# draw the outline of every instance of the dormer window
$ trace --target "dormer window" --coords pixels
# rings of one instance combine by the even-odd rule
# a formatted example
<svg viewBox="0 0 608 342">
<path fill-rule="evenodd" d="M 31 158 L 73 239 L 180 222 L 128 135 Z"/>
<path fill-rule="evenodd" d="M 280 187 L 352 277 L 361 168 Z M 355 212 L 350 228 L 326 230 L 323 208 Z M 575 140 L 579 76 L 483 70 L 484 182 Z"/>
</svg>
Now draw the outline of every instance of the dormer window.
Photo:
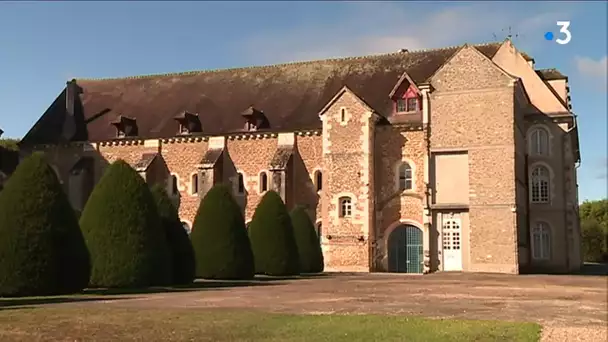
<svg viewBox="0 0 608 342">
<path fill-rule="evenodd" d="M 136 137 L 138 134 L 138 129 L 136 119 L 120 115 L 117 119 L 111 123 L 117 130 L 117 137 L 119 138 L 132 137 Z"/>
<path fill-rule="evenodd" d="M 419 110 L 419 102 L 417 97 L 410 97 L 408 98 L 397 99 L 396 102 L 396 112 L 399 113 L 414 112 Z"/>
<path fill-rule="evenodd" d="M 173 118 L 179 123 L 179 128 L 178 133 L 181 135 L 185 135 L 202 132 L 202 126 L 198 114 L 191 113 L 186 111 L 184 111 Z"/>
<path fill-rule="evenodd" d="M 259 129 L 269 128 L 269 123 L 265 115 L 262 111 L 257 109 L 251 106 L 240 114 L 245 118 L 245 124 L 244 131 L 255 131 Z"/>
</svg>

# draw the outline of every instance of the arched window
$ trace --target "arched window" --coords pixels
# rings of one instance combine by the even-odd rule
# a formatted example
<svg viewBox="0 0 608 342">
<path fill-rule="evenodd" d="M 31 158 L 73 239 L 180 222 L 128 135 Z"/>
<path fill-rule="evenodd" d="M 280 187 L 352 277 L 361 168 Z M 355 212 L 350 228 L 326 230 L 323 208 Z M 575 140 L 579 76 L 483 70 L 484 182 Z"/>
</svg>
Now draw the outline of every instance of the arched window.
<svg viewBox="0 0 608 342">
<path fill-rule="evenodd" d="M 413 188 L 413 184 L 412 169 L 409 163 L 405 162 L 400 165 L 398 172 L 399 174 L 399 190 L 402 191 L 406 190 L 410 190 Z"/>
<path fill-rule="evenodd" d="M 261 172 L 263 173 L 260 173 L 259 186 L 260 190 L 259 188 L 260 193 L 264 192 L 268 190 L 268 177 L 266 172 Z"/>
<path fill-rule="evenodd" d="M 194 173 L 191 177 L 191 192 L 194 196 L 194 194 L 198 194 L 199 189 L 199 180 L 198 173 Z"/>
<path fill-rule="evenodd" d="M 245 191 L 244 178 L 243 174 L 239 172 L 238 174 L 237 189 L 238 194 L 243 194 Z"/>
<path fill-rule="evenodd" d="M 322 173 L 320 170 L 316 170 L 314 174 L 314 180 L 315 190 L 318 192 L 322 190 Z"/>
<path fill-rule="evenodd" d="M 547 130 L 539 127 L 534 129 L 529 136 L 529 150 L 530 155 L 537 156 L 545 156 L 549 155 L 549 136 Z"/>
<path fill-rule="evenodd" d="M 178 183 L 178 179 L 176 175 L 171 175 L 170 184 L 170 194 L 173 195 L 177 195 L 179 192 Z"/>
<path fill-rule="evenodd" d="M 535 226 L 532 229 L 532 255 L 533 259 L 540 260 L 546 260 L 550 258 L 551 240 L 551 233 L 550 228 L 547 223 L 541 222 L 537 222 Z"/>
<path fill-rule="evenodd" d="M 533 169 L 531 176 L 530 182 L 531 188 L 531 203 L 548 203 L 550 198 L 550 176 L 549 171 L 546 167 L 542 166 L 538 166 Z"/>
<path fill-rule="evenodd" d="M 350 197 L 341 197 L 339 200 L 339 216 L 342 217 L 347 218 L 352 216 L 352 201 Z"/>
</svg>

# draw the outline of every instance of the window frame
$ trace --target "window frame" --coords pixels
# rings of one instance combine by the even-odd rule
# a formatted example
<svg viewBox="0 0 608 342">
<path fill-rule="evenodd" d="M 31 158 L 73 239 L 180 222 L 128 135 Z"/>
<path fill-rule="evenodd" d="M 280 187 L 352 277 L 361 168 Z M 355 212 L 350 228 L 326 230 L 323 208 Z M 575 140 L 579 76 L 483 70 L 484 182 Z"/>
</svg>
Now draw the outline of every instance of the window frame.
<svg viewBox="0 0 608 342">
<path fill-rule="evenodd" d="M 532 251 L 531 255 L 534 260 L 545 261 L 551 259 L 551 251 L 552 235 L 551 228 L 548 223 L 539 221 L 532 227 L 531 232 L 531 245 Z"/>
<path fill-rule="evenodd" d="M 399 98 L 396 100 L 395 107 L 395 111 L 398 113 L 406 113 L 407 111 L 407 99 L 405 98 Z M 404 110 L 401 110 L 402 109 Z"/>
<path fill-rule="evenodd" d="M 191 189 L 190 194 L 193 195 L 197 195 L 199 192 L 200 178 L 198 172 L 193 172 L 190 177 Z"/>
<path fill-rule="evenodd" d="M 548 128 L 537 126 L 530 129 L 528 136 L 528 152 L 531 156 L 540 157 L 546 157 L 550 156 L 550 149 L 551 151 L 550 142 L 550 134 Z"/>
<path fill-rule="evenodd" d="M 245 177 L 243 172 L 237 172 L 236 189 L 236 193 L 239 195 L 244 195 L 246 191 L 245 182 Z"/>
<path fill-rule="evenodd" d="M 414 112 L 418 111 L 419 105 L 419 101 L 417 97 L 410 97 L 406 99 L 406 112 Z M 410 108 L 411 103 L 409 102 L 414 101 L 413 104 L 413 108 L 414 109 Z"/>
<path fill-rule="evenodd" d="M 402 161 L 398 166 L 397 171 L 398 175 L 397 176 L 397 187 L 400 192 L 409 191 L 414 190 L 414 169 L 411 162 L 407 161 Z M 407 176 L 409 171 L 409 177 Z M 409 188 L 408 185 L 408 180 L 409 182 Z"/>
<path fill-rule="evenodd" d="M 322 191 L 323 187 L 323 175 L 322 170 L 318 169 L 314 171 L 313 176 L 313 182 L 315 189 L 316 192 L 318 193 Z"/>
<path fill-rule="evenodd" d="M 169 192 L 170 196 L 172 196 L 174 197 L 179 195 L 180 194 L 179 187 L 179 178 L 177 174 L 173 173 L 171 174 L 170 175 Z"/>
<path fill-rule="evenodd" d="M 259 183 L 259 192 L 260 194 L 265 192 L 268 191 L 268 175 L 266 171 L 261 171 L 263 172 L 260 172 L 258 181 Z"/>
<path fill-rule="evenodd" d="M 551 199 L 551 172 L 548 166 L 542 165 L 533 165 L 530 175 L 530 202 L 534 204 L 545 204 L 550 203 Z"/>
<path fill-rule="evenodd" d="M 352 218 L 353 216 L 353 202 L 351 197 L 347 196 L 343 196 L 338 199 L 338 213 L 340 218 Z"/>
</svg>

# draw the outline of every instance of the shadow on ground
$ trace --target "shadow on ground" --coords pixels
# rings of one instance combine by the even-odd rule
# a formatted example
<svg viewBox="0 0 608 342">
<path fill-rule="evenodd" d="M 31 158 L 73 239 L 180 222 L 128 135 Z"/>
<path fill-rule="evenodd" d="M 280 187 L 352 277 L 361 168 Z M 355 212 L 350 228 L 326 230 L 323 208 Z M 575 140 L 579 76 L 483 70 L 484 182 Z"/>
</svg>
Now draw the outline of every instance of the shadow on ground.
<svg viewBox="0 0 608 342">
<path fill-rule="evenodd" d="M 251 280 L 215 280 L 199 279 L 192 283 L 184 285 L 169 286 L 161 287 L 154 287 L 134 289 L 111 288 L 103 289 L 86 289 L 83 293 L 93 295 L 112 295 L 135 294 L 149 294 L 158 293 L 177 292 L 198 291 L 210 289 L 223 289 L 241 287 L 247 287 L 270 286 L 283 284 L 287 281 L 294 281 L 300 279 L 316 279 L 330 276 L 326 274 L 305 274 L 305 275 L 286 277 L 275 277 L 259 275 Z"/>
<path fill-rule="evenodd" d="M 132 297 L 116 297 L 112 298 L 96 296 L 98 297 L 90 297 L 77 294 L 79 295 L 44 297 L 28 297 L 0 298 L 0 310 L 13 309 L 20 309 L 27 307 L 49 304 L 71 303 L 82 302 L 107 301 L 112 300 L 120 300 L 129 299 Z"/>
</svg>

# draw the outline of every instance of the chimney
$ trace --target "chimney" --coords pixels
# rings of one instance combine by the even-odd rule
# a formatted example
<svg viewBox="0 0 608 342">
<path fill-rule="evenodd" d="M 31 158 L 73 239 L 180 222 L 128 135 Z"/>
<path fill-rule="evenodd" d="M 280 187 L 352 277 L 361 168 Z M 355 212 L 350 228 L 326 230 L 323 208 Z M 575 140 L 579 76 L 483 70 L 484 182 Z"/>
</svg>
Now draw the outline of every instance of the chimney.
<svg viewBox="0 0 608 342">
<path fill-rule="evenodd" d="M 73 80 L 67 82 L 66 85 L 66 111 L 68 115 L 73 116 L 74 116 L 75 110 L 76 96 L 78 96 L 78 87 L 75 79 L 71 79 Z"/>
</svg>

